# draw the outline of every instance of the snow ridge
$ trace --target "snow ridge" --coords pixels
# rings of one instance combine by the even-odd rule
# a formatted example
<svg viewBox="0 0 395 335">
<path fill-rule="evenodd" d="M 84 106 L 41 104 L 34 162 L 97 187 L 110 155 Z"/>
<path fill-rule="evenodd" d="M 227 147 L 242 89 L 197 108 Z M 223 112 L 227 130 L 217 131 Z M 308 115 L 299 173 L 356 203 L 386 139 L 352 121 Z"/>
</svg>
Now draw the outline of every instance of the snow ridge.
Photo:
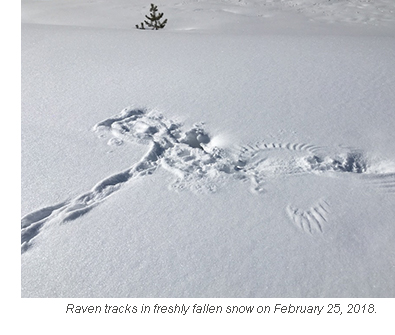
<svg viewBox="0 0 395 335">
<path fill-rule="evenodd" d="M 174 174 L 176 178 L 170 188 L 177 190 L 188 189 L 195 192 L 214 192 L 232 178 L 239 180 L 250 180 L 252 192 L 262 192 L 264 183 L 272 179 L 310 173 L 322 174 L 327 172 L 331 173 L 354 174 L 364 176 L 363 180 L 368 180 L 372 185 L 393 193 L 395 189 L 395 173 L 391 172 L 379 173 L 369 170 L 368 160 L 363 153 L 357 150 L 349 150 L 333 156 L 327 154 L 326 149 L 307 143 L 260 143 L 244 146 L 235 154 L 212 145 L 210 136 L 204 129 L 202 123 L 196 124 L 189 130 L 183 132 L 181 124 L 169 120 L 156 111 L 148 111 L 144 109 L 126 108 L 118 114 L 95 125 L 93 129 L 99 136 L 104 132 L 113 136 L 109 141 L 108 145 L 121 145 L 128 141 L 149 144 L 149 150 L 140 161 L 125 170 L 114 174 L 97 183 L 91 190 L 71 200 L 40 209 L 24 216 L 21 221 L 21 249 L 22 253 L 28 250 L 34 239 L 46 225 L 53 221 L 61 223 L 77 219 L 88 212 L 131 181 L 153 173 L 160 167 Z M 303 230 L 311 233 L 313 229 L 322 232 L 323 226 L 328 220 L 329 206 L 326 201 L 322 200 L 306 211 L 289 206 L 286 210 L 291 220 Z"/>
</svg>

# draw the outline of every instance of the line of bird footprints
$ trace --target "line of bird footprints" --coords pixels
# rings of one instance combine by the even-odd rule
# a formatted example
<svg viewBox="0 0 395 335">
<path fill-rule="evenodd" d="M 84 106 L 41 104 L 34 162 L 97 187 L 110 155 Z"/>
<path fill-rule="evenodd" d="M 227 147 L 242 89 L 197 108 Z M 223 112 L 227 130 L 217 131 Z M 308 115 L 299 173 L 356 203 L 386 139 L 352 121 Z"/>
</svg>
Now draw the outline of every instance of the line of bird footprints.
<svg viewBox="0 0 395 335">
<path fill-rule="evenodd" d="M 187 131 L 182 131 L 182 125 L 167 119 L 158 112 L 135 108 L 126 108 L 118 114 L 95 125 L 93 129 L 102 139 L 111 135 L 107 145 L 118 146 L 127 143 L 141 143 L 149 145 L 149 150 L 141 160 L 124 171 L 118 172 L 97 183 L 91 190 L 71 200 L 37 210 L 23 217 L 21 221 L 21 245 L 22 253 L 26 251 L 47 222 L 54 220 L 64 222 L 73 220 L 85 214 L 133 179 L 154 173 L 158 168 L 163 168 L 173 174 L 175 178 L 169 188 L 177 190 L 187 189 L 197 192 L 214 192 L 232 178 L 250 183 L 252 192 L 260 193 L 265 190 L 265 183 L 276 178 L 282 178 L 294 175 L 313 173 L 323 176 L 327 173 L 359 174 L 372 185 L 391 193 L 395 192 L 395 173 L 368 173 L 368 165 L 364 154 L 357 150 L 345 150 L 333 156 L 328 155 L 324 148 L 304 143 L 269 143 L 263 142 L 240 147 L 236 150 L 226 150 L 212 145 L 211 138 L 203 127 L 203 123 L 197 124 Z M 292 222 L 303 231 L 310 233 L 323 231 L 330 212 L 328 203 L 321 199 L 317 204 L 305 211 L 289 206 L 285 209 Z"/>
</svg>

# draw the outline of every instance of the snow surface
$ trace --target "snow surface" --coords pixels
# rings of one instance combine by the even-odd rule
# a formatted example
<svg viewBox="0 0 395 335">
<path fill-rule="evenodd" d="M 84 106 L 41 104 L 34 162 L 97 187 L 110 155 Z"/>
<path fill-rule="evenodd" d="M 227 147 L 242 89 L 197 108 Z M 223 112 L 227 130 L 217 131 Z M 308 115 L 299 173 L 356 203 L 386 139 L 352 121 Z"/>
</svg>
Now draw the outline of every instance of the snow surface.
<svg viewBox="0 0 395 335">
<path fill-rule="evenodd" d="M 169 22 L 162 31 L 136 30 L 150 6 L 144 0 L 22 0 L 22 259 L 22 297 L 395 297 L 395 145 L 394 141 L 395 71 L 395 4 L 392 0 L 272 1 L 244 0 L 161 1 L 156 3 Z"/>
</svg>

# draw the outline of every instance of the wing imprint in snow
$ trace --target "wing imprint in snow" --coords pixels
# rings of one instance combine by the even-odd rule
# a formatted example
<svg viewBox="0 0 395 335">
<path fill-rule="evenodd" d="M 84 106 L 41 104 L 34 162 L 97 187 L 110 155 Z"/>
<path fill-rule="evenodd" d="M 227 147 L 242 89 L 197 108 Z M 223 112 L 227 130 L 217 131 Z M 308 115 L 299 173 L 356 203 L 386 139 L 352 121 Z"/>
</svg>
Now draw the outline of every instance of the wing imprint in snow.
<svg viewBox="0 0 395 335">
<path fill-rule="evenodd" d="M 297 227 L 303 231 L 311 234 L 315 231 L 316 232 L 323 233 L 325 224 L 328 222 L 328 216 L 330 212 L 330 207 L 327 201 L 321 200 L 314 205 L 308 209 L 304 210 L 291 206 L 287 206 L 286 211 L 288 215 L 291 220 Z"/>
</svg>

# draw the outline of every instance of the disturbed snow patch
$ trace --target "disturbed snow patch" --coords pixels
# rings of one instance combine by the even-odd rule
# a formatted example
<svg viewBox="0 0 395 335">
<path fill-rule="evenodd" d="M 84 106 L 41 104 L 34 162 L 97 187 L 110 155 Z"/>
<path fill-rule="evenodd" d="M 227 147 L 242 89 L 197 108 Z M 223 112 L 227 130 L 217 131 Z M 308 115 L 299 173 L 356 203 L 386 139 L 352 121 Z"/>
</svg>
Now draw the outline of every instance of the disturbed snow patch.
<svg viewBox="0 0 395 335">
<path fill-rule="evenodd" d="M 120 145 L 125 142 L 136 142 L 149 144 L 151 148 L 140 164 L 151 165 L 155 162 L 155 167 L 162 167 L 175 175 L 177 178 L 172 187 L 176 189 L 182 189 L 186 188 L 197 191 L 214 191 L 224 179 L 223 173 L 230 173 L 232 164 L 223 150 L 209 145 L 211 139 L 209 135 L 203 128 L 203 124 L 195 124 L 193 128 L 187 131 L 183 132 L 180 124 L 167 119 L 160 114 L 154 111 L 147 112 L 141 109 L 131 109 L 127 108 L 113 118 L 107 119 L 99 123 L 94 127 L 94 131 L 110 133 L 113 137 L 109 140 L 109 144 L 116 143 Z"/>
<path fill-rule="evenodd" d="M 320 175 L 360 175 L 373 186 L 391 193 L 395 192 L 395 171 L 388 171 L 384 173 L 378 173 L 369 168 L 368 160 L 361 151 L 344 149 L 338 154 L 330 154 L 323 148 L 307 143 L 274 143 L 260 142 L 254 145 L 243 146 L 234 154 L 214 145 L 209 134 L 205 131 L 202 123 L 196 124 L 189 130 L 183 132 L 182 125 L 166 118 L 158 112 L 132 108 L 126 108 L 118 114 L 95 125 L 92 129 L 101 137 L 111 135 L 108 145 L 122 145 L 126 143 L 145 143 L 150 147 L 141 160 L 125 170 L 114 174 L 97 183 L 91 190 L 71 200 L 37 210 L 23 217 L 21 221 L 21 248 L 24 253 L 31 245 L 33 240 L 49 221 L 64 222 L 73 220 L 85 214 L 129 182 L 139 177 L 151 174 L 161 167 L 173 174 L 175 179 L 170 188 L 179 190 L 186 189 L 197 192 L 214 192 L 232 178 L 237 180 L 250 181 L 252 192 L 263 192 L 265 182 L 275 179 L 312 173 Z M 328 221 L 329 210 L 324 200 L 304 211 L 289 205 L 286 210 L 291 220 L 304 231 L 311 232 L 315 230 L 322 232 L 324 224 Z"/>
</svg>

